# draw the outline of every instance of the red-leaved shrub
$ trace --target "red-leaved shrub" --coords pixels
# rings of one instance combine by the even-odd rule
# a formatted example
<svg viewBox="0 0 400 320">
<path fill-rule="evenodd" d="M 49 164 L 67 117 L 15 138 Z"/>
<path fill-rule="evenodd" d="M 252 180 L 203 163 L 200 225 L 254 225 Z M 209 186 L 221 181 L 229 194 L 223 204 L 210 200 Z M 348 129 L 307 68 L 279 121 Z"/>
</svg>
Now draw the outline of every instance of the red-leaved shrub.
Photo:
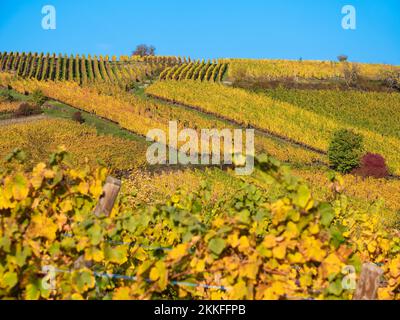
<svg viewBox="0 0 400 320">
<path fill-rule="evenodd" d="M 363 177 L 385 178 L 385 177 L 389 176 L 389 171 L 385 159 L 381 155 L 377 154 L 368 153 L 362 157 L 360 167 L 354 170 L 353 174 L 362 176 Z"/>
</svg>

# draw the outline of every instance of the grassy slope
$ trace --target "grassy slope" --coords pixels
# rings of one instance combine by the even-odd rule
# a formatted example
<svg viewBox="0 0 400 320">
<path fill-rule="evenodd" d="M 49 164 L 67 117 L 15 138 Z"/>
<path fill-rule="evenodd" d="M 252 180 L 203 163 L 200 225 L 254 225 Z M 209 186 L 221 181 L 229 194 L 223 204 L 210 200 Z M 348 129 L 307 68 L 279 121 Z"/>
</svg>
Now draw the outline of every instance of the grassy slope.
<svg viewBox="0 0 400 320">
<path fill-rule="evenodd" d="M 143 138 L 134 134 L 123 129 L 115 123 L 109 122 L 94 115 L 83 111 L 79 111 L 81 113 L 86 125 L 94 127 L 100 135 L 110 135 L 121 138 L 133 141 L 139 141 L 144 142 Z M 50 100 L 47 104 L 53 107 L 49 108 L 45 108 L 44 113 L 50 117 L 56 118 L 67 119 L 72 119 L 72 115 L 79 110 L 68 105 L 58 102 Z"/>
<path fill-rule="evenodd" d="M 84 124 L 82 125 L 70 120 L 62 119 L 45 119 L 36 121 L 3 126 L 0 131 L 0 157 L 2 159 L 16 148 L 21 148 L 27 154 L 28 166 L 32 166 L 38 162 L 43 162 L 47 161 L 49 154 L 57 150 L 59 146 L 63 145 L 72 156 L 71 163 L 79 166 L 88 163 L 94 165 L 99 162 L 108 167 L 113 169 L 128 170 L 142 167 L 146 164 L 145 157 L 146 144 L 142 142 L 128 140 L 108 135 L 99 135 L 95 128 Z"/>
</svg>

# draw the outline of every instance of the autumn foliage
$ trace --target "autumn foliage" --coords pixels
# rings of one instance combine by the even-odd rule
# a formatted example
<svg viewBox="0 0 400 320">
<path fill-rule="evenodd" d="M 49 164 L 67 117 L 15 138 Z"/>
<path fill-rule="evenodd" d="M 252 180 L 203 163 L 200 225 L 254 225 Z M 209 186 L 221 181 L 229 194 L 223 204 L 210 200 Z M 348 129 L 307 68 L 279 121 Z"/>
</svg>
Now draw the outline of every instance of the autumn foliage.
<svg viewBox="0 0 400 320">
<path fill-rule="evenodd" d="M 321 203 L 315 200 L 306 184 L 292 175 L 288 169 L 275 160 L 265 157 L 258 158 L 254 183 L 244 183 L 240 191 L 233 197 L 210 201 L 210 192 L 205 182 L 200 189 L 189 194 L 180 191 L 163 203 L 147 206 L 131 207 L 122 196 L 109 217 L 95 217 L 92 212 L 102 191 L 102 186 L 107 174 L 106 169 L 73 169 L 64 164 L 65 150 L 61 150 L 51 156 L 48 164 L 40 163 L 30 172 L 21 171 L 18 163 L 21 159 L 16 152 L 8 158 L 11 166 L 1 172 L 0 211 L 0 255 L 2 263 L 0 269 L 0 298 L 51 299 L 146 299 L 155 298 L 174 299 L 178 298 L 205 299 L 350 299 L 353 291 L 343 289 L 343 265 L 353 265 L 358 272 L 362 261 L 384 262 L 386 285 L 379 292 L 381 298 L 392 299 L 399 298 L 396 290 L 400 284 L 400 239 L 389 232 L 379 231 L 377 221 L 360 213 L 349 215 L 340 198 L 331 203 Z M 275 200 L 268 199 L 257 184 L 261 182 L 282 188 Z M 54 285 L 51 289 L 43 285 L 49 265 L 55 274 Z M 333 183 L 341 183 L 333 178 Z"/>
<path fill-rule="evenodd" d="M 385 160 L 381 155 L 377 154 L 368 153 L 362 157 L 360 167 L 354 170 L 354 174 L 364 177 L 385 178 L 389 176 L 389 170 L 386 164 Z"/>
</svg>

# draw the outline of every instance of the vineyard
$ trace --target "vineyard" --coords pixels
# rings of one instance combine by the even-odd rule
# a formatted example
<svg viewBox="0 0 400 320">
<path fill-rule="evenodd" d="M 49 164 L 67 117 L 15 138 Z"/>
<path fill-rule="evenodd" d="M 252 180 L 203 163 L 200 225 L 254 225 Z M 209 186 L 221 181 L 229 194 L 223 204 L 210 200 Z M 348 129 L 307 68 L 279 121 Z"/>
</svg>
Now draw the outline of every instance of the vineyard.
<svg viewBox="0 0 400 320">
<path fill-rule="evenodd" d="M 1 128 L 0 133 L 0 138 L 2 142 L 0 146 L 0 157 L 3 165 L 5 164 L 3 160 L 14 150 L 16 145 L 25 153 L 24 165 L 28 168 L 32 168 L 36 164 L 47 160 L 48 155 L 56 151 L 60 145 L 64 145 L 69 151 L 70 155 L 69 164 L 80 167 L 86 164 L 96 165 L 99 161 L 110 168 L 118 168 L 122 170 L 132 169 L 136 169 L 145 165 L 145 156 L 146 144 L 132 141 L 128 141 L 115 137 L 98 135 L 95 129 L 88 126 L 83 126 L 67 120 L 55 119 L 45 119 L 36 122 L 6 126 Z"/>
<path fill-rule="evenodd" d="M 371 130 L 385 136 L 390 136 L 400 138 L 399 126 L 400 120 L 400 93 L 385 93 L 369 92 L 322 90 L 305 91 L 299 90 L 286 90 L 281 88 L 276 90 L 269 90 L 265 91 L 266 95 L 278 101 L 286 102 L 325 117 L 330 117 L 334 119 L 338 122 L 368 130 Z"/>
<path fill-rule="evenodd" d="M 119 84 L 124 86 L 132 82 L 138 82 L 155 75 L 169 65 L 182 64 L 184 60 L 171 57 L 163 57 L 156 59 L 149 58 L 145 59 L 134 58 L 128 59 L 122 56 L 118 62 L 115 56 L 110 59 L 108 56 L 92 56 L 78 55 L 74 56 L 37 53 L 9 53 L 5 52 L 0 55 L 0 72 L 11 72 L 24 78 L 41 80 L 64 81 L 74 81 L 82 85 L 95 82 L 110 82 Z"/>
<path fill-rule="evenodd" d="M 13 112 L 18 109 L 19 103 L 17 102 L 4 102 L 0 101 L 0 115 L 8 113 Z"/>
<path fill-rule="evenodd" d="M 358 280 L 364 263 L 373 262 L 383 273 L 376 295 L 377 299 L 400 300 L 400 142 L 399 125 L 400 93 L 351 90 L 299 90 L 282 87 L 252 90 L 231 86 L 231 81 L 247 79 L 265 79 L 279 81 L 287 78 L 325 80 L 346 78 L 346 68 L 356 68 L 364 78 L 379 79 L 387 72 L 398 72 L 395 66 L 327 62 L 231 59 L 208 60 L 161 56 L 100 56 L 11 53 L 3 52 L 0 58 L 0 299 L 64 299 L 79 300 L 140 299 L 195 300 L 199 299 L 334 300 L 355 298 L 355 288 L 344 286 L 348 278 L 347 267 L 352 266 Z M 227 166 L 150 165 L 146 160 L 146 152 L 151 142 L 146 136 L 153 128 L 168 131 L 170 121 L 176 121 L 179 130 L 191 129 L 198 134 L 204 129 L 255 129 L 255 171 L 249 176 L 236 176 L 234 164 Z M 335 172 L 330 164 L 331 141 L 335 133 L 346 128 L 363 137 L 364 153 L 383 156 L 388 166 L 388 174 L 382 178 Z M 106 210 L 102 206 L 110 181 L 120 188 L 115 203 Z M 54 273 L 55 287 L 50 289 L 42 285 L 49 270 Z"/>
<path fill-rule="evenodd" d="M 262 60 L 240 59 L 220 59 L 220 63 L 229 63 L 228 77 L 232 80 L 255 79 L 263 79 L 276 80 L 289 78 L 308 79 L 317 79 L 322 80 L 326 79 L 345 78 L 348 71 L 355 70 L 363 77 L 371 79 L 379 79 L 391 72 L 400 72 L 400 67 L 388 65 L 374 64 L 350 63 L 346 62 L 314 61 Z"/>
<path fill-rule="evenodd" d="M 64 83 L 42 82 L 34 80 L 10 80 L 8 75 L 0 75 L 0 80 L 5 86 L 10 85 L 21 93 L 26 92 L 32 92 L 38 89 L 42 91 L 47 96 L 57 100 L 63 101 L 77 108 L 88 112 L 92 112 L 100 116 L 117 123 L 122 127 L 139 135 L 145 135 L 150 129 L 155 127 L 167 129 L 169 120 L 172 119 L 177 120 L 179 128 L 215 128 L 222 129 L 228 127 L 234 128 L 238 126 L 229 125 L 224 121 L 210 118 L 192 110 L 172 107 L 156 101 L 143 100 L 128 94 L 113 87 L 100 87 L 104 92 L 102 93 L 98 91 L 99 87 L 95 89 L 79 87 L 76 83 Z M 319 154 L 309 150 L 305 150 L 299 147 L 286 142 L 262 135 L 258 134 L 256 138 L 256 149 L 260 152 L 268 152 L 275 156 L 282 161 L 288 161 L 289 159 L 294 163 L 307 163 L 315 161 L 323 161 L 323 157 Z M 106 93 L 109 89 L 113 92 L 113 97 Z"/>
<path fill-rule="evenodd" d="M 251 126 L 292 140 L 323 151 L 328 149 L 329 140 L 333 131 L 343 127 L 343 123 L 329 117 L 312 112 L 283 101 L 277 101 L 263 94 L 252 93 L 242 89 L 231 88 L 211 83 L 202 83 L 191 81 L 183 81 L 179 82 L 159 82 L 148 88 L 147 92 L 158 97 L 185 104 L 234 121 L 245 127 Z M 365 138 L 368 151 L 384 154 L 395 174 L 400 174 L 400 155 L 399 150 L 400 142 L 397 137 L 389 135 L 384 136 L 375 132 L 370 128 L 365 129 L 354 126 L 354 130 L 361 133 Z M 389 104 L 392 100 L 391 96 L 387 96 Z"/>
<path fill-rule="evenodd" d="M 379 231 L 379 219 L 354 212 L 350 215 L 344 204 L 319 203 L 313 199 L 307 186 L 297 179 L 292 180 L 279 164 L 264 157 L 258 160 L 258 182 L 285 189 L 274 201 L 266 199 L 264 190 L 253 184 L 244 183 L 236 194 L 224 197 L 222 201 L 209 201 L 210 193 L 207 184 L 190 194 L 178 193 L 165 202 L 141 208 L 132 207 L 127 199 L 122 198 L 110 217 L 97 218 L 91 213 L 107 173 L 105 169 L 78 171 L 63 165 L 64 151 L 60 150 L 48 164 L 40 163 L 29 173 L 15 170 L 10 178 L 3 179 L 1 208 L 5 215 L 1 222 L 1 237 L 7 241 L 1 252 L 7 262 L 1 269 L 2 279 L 0 283 L 2 296 L 30 299 L 157 299 L 161 298 L 224 299 L 298 299 L 305 298 L 328 299 L 349 298 L 350 294 L 341 287 L 343 275 L 339 272 L 346 263 L 352 263 L 359 270 L 361 260 L 370 259 L 376 262 L 385 262 L 384 269 L 387 285 L 379 291 L 379 297 L 397 299 L 396 289 L 399 284 L 399 237 Z M 36 276 L 44 259 L 56 269 L 57 290 L 42 289 Z M 15 226 L 21 217 L 32 210 L 31 202 L 36 203 L 33 214 L 20 229 L 3 226 Z M 80 256 L 91 265 L 76 263 Z M 15 289 L 19 279 L 26 279 Z M 52 210 L 47 204 L 51 196 Z M 363 227 L 363 232 L 358 232 L 358 225 Z M 341 225 L 349 226 L 343 230 Z"/>
<path fill-rule="evenodd" d="M 159 80 L 191 80 L 204 81 L 221 82 L 228 67 L 227 63 L 217 63 L 208 61 L 207 63 L 198 61 L 196 62 L 186 63 L 172 67 L 168 67 L 162 71 L 160 75 Z"/>
</svg>

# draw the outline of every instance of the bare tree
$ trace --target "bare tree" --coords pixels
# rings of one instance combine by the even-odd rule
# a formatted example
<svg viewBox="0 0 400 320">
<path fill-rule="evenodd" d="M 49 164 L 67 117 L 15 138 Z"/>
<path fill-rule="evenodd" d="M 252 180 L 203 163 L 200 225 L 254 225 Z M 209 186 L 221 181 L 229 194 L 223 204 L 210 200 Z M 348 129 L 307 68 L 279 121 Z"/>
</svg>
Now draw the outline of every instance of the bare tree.
<svg viewBox="0 0 400 320">
<path fill-rule="evenodd" d="M 141 44 L 137 46 L 135 50 L 132 54 L 133 55 L 142 56 L 140 57 L 149 56 L 154 56 L 155 54 L 156 49 L 155 47 L 151 45 L 149 46 L 145 44 Z"/>
</svg>

